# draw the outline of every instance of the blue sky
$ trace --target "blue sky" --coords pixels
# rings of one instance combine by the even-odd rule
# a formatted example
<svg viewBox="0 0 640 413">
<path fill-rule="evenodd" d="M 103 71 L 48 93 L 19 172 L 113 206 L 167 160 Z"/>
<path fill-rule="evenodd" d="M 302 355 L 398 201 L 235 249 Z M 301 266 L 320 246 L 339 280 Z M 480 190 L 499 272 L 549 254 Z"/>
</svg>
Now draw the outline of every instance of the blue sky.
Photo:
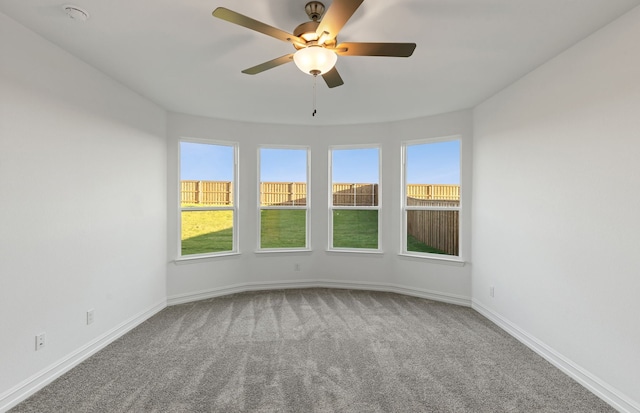
<svg viewBox="0 0 640 413">
<path fill-rule="evenodd" d="M 415 145 L 411 145 L 407 147 L 407 183 L 412 184 L 460 184 L 460 141 L 448 141 Z"/>
<path fill-rule="evenodd" d="M 407 183 L 460 184 L 460 141 L 446 141 L 442 142 L 407 146 Z M 228 146 L 181 142 L 181 180 L 212 180 L 231 181 L 233 172 L 233 148 Z M 379 183 L 378 158 L 380 151 L 376 148 L 365 148 L 361 149 L 335 149 L 332 154 L 333 173 L 333 182 L 352 183 Z M 260 148 L 260 175 L 262 181 L 281 182 L 306 182 L 307 161 L 306 150 L 295 149 Z"/>
<path fill-rule="evenodd" d="M 307 151 L 304 149 L 288 149 L 260 148 L 260 180 L 264 182 L 306 182 L 307 166 Z"/>
<path fill-rule="evenodd" d="M 379 148 L 363 148 L 361 149 L 340 149 L 332 151 L 332 181 L 335 183 L 379 183 Z"/>
<path fill-rule="evenodd" d="M 206 180 L 231 181 L 233 176 L 233 147 L 229 146 L 214 145 L 186 142 L 181 142 L 180 147 L 180 152 L 181 160 L 180 164 L 181 170 L 181 180 Z"/>
</svg>

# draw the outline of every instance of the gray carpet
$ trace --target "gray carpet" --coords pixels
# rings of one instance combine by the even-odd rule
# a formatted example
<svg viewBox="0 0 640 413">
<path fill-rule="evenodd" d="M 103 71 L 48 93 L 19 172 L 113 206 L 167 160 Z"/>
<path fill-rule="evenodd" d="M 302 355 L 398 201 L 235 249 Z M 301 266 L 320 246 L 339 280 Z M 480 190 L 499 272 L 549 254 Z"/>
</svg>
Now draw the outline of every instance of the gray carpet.
<svg viewBox="0 0 640 413">
<path fill-rule="evenodd" d="M 392 293 L 323 289 L 303 289 L 238 294 L 167 308 L 14 408 L 11 412 L 410 412 L 613 412 L 612 408 L 527 348 L 471 309 Z"/>
</svg>

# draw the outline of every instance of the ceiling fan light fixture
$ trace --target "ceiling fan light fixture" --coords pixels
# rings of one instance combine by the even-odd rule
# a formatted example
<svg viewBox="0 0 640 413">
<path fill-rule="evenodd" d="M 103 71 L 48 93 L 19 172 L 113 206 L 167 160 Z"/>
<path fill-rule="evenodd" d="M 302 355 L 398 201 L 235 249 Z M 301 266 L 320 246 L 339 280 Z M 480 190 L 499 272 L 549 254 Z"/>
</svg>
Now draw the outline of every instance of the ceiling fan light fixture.
<svg viewBox="0 0 640 413">
<path fill-rule="evenodd" d="M 306 42 L 317 41 L 318 39 L 318 37 L 316 33 L 314 32 L 307 32 L 309 33 L 304 33 L 299 36 L 299 37 L 303 38 Z"/>
<path fill-rule="evenodd" d="M 337 55 L 336 53 L 321 46 L 309 46 L 295 52 L 293 58 L 296 65 L 302 72 L 315 76 L 319 74 L 321 75 L 331 70 L 335 65 L 337 61 Z"/>
</svg>

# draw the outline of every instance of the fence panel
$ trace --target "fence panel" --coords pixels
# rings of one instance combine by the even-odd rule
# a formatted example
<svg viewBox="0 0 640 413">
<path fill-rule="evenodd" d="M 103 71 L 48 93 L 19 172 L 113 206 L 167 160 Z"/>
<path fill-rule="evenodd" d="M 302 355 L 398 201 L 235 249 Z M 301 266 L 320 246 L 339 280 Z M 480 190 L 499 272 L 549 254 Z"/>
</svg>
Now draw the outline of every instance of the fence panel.
<svg viewBox="0 0 640 413">
<path fill-rule="evenodd" d="M 437 249 L 449 255 L 457 256 L 459 252 L 459 211 L 455 210 L 409 210 L 407 213 L 407 234 L 412 236 L 419 241 L 429 246 Z"/>
<path fill-rule="evenodd" d="M 436 207 L 447 207 L 456 208 L 460 206 L 460 200 L 432 200 L 418 199 L 407 197 L 407 206 L 413 206 Z"/>
<path fill-rule="evenodd" d="M 298 182 L 260 182 L 260 203 L 264 206 L 273 206 L 277 205 L 282 206 L 304 206 L 307 204 L 306 195 L 306 183 Z"/>
<path fill-rule="evenodd" d="M 407 234 L 412 236 L 419 241 L 427 245 L 442 251 L 450 255 L 458 255 L 459 251 L 459 210 L 409 210 L 407 213 Z M 418 199 L 407 197 L 407 206 L 442 207 L 456 208 L 460 206 L 460 200 Z"/>
<path fill-rule="evenodd" d="M 198 181 L 189 180 L 181 181 L 181 204 L 197 204 L 199 199 L 199 190 Z"/>
<path fill-rule="evenodd" d="M 232 205 L 233 202 L 233 198 L 231 182 L 225 181 L 201 181 L 201 196 L 200 203 L 206 205 Z"/>
<path fill-rule="evenodd" d="M 333 197 L 333 206 L 378 206 L 378 184 L 356 183 L 334 183 L 332 187 Z"/>
<path fill-rule="evenodd" d="M 233 195 L 231 182 L 227 181 L 204 181 L 186 180 L 181 182 L 181 204 L 194 204 L 204 206 L 225 206 L 233 204 Z"/>
<path fill-rule="evenodd" d="M 415 199 L 434 200 L 460 200 L 460 189 L 459 185 L 431 184 L 407 184 L 407 196 Z"/>
</svg>

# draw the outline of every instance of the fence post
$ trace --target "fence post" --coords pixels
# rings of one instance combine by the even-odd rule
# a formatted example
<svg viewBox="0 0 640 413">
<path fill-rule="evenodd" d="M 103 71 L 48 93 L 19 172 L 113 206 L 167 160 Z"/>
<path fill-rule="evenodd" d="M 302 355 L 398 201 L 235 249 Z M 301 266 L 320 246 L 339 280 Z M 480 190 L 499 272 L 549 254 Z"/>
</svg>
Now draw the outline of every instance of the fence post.
<svg viewBox="0 0 640 413">
<path fill-rule="evenodd" d="M 371 201 L 371 206 L 375 206 L 376 205 L 376 201 L 378 188 L 378 184 L 371 184 L 371 194 L 372 192 Z"/>
<path fill-rule="evenodd" d="M 351 184 L 353 191 L 353 206 L 357 206 L 357 193 L 356 184 L 354 183 L 355 184 Z"/>
</svg>

